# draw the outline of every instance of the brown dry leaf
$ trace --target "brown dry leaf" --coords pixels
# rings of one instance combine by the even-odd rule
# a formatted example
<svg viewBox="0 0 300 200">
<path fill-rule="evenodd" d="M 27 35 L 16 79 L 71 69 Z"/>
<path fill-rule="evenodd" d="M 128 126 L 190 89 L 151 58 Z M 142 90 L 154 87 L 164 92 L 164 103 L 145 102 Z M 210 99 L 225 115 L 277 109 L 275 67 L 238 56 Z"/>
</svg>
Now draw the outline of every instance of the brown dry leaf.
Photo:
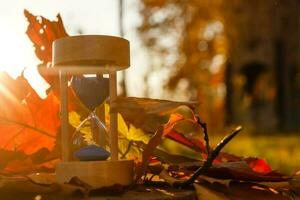
<svg viewBox="0 0 300 200">
<path fill-rule="evenodd" d="M 274 171 L 272 171 L 268 173 L 260 173 L 255 171 L 251 168 L 249 166 L 245 161 L 240 161 L 236 162 L 228 162 L 216 164 L 211 167 L 205 175 L 216 178 L 225 179 L 230 179 L 248 181 L 272 182 L 281 182 L 290 180 L 291 178 L 290 176 L 286 176 L 281 174 Z"/>
<path fill-rule="evenodd" d="M 165 124 L 160 126 L 159 127 L 153 136 L 148 143 L 143 152 L 141 166 L 138 167 L 136 171 L 136 181 L 139 181 L 146 171 L 147 167 L 149 163 L 150 158 L 153 154 L 153 153 L 157 146 L 161 143 L 163 135 L 168 134 L 173 128 L 176 123 L 177 122 L 183 119 L 183 116 L 182 116 L 178 114 L 171 114 L 168 123 Z"/>
<path fill-rule="evenodd" d="M 230 197 L 230 199 L 237 200 L 241 200 L 246 198 L 244 197 L 251 197 L 251 198 L 255 197 L 255 200 L 269 200 L 267 199 L 276 200 L 290 200 L 290 197 L 282 194 L 278 190 L 253 183 L 245 182 L 232 181 L 228 189 L 228 193 Z"/>
<path fill-rule="evenodd" d="M 119 97 L 111 104 L 111 108 L 113 112 L 118 112 L 123 116 L 126 121 L 134 125 L 135 127 L 140 128 L 147 132 L 154 133 L 160 125 L 166 123 L 170 117 L 168 115 L 172 113 L 180 106 L 185 105 L 191 108 L 195 108 L 195 106 L 199 104 L 195 102 L 179 102 L 163 100 L 151 99 L 147 98 L 123 97 Z"/>
<path fill-rule="evenodd" d="M 290 187 L 290 183 L 287 181 L 284 181 L 280 182 L 254 182 L 252 183 L 257 183 L 257 184 L 265 186 L 270 188 L 279 189 L 288 188 Z"/>
<path fill-rule="evenodd" d="M 204 180 L 210 183 L 211 184 L 212 184 L 216 183 L 221 184 L 227 187 L 229 187 L 229 185 L 232 180 L 228 179 L 219 179 L 206 176 L 202 175 L 203 176 L 199 176 L 198 181 L 199 179 Z"/>
<path fill-rule="evenodd" d="M 153 153 L 157 158 L 159 160 L 165 163 L 172 165 L 179 165 L 187 163 L 197 163 L 202 162 L 195 159 L 190 158 L 183 155 L 179 155 L 171 154 L 170 153 L 160 149 L 156 148 Z"/>
<path fill-rule="evenodd" d="M 56 182 L 56 178 L 54 173 L 32 173 L 34 174 L 30 174 L 26 176 L 28 178 L 35 183 L 43 185 L 50 185 L 55 183 Z"/>
<path fill-rule="evenodd" d="M 198 199 L 201 200 L 231 200 L 227 196 L 220 192 L 215 191 L 204 186 L 199 184 L 194 184 L 195 189 L 197 194 Z"/>
<path fill-rule="evenodd" d="M 225 200 L 242 200 L 246 199 L 265 200 L 288 200 L 293 198 L 286 193 L 281 193 L 280 191 L 273 188 L 266 187 L 258 184 L 246 182 L 232 181 L 230 183 L 227 187 L 221 184 L 215 183 L 212 184 L 208 182 L 204 181 L 199 184 L 194 184 L 197 194 L 199 199 Z"/>
<path fill-rule="evenodd" d="M 13 177 L 0 177 L 0 183 L 1 181 L 0 187 L 0 194 L 2 193 L 1 191 L 10 192 L 13 194 L 16 194 L 16 192 L 21 192 L 32 193 L 41 194 L 41 193 L 45 194 L 54 192 L 52 187 L 40 185 L 41 184 L 36 184 L 27 178 L 23 176 L 17 176 Z"/>
<path fill-rule="evenodd" d="M 137 166 L 136 173 L 135 181 L 139 181 L 142 176 L 143 176 L 146 171 L 147 167 L 149 163 L 150 157 L 151 157 L 154 150 L 161 142 L 163 133 L 163 129 L 164 130 L 162 126 L 160 126 L 152 138 L 151 138 L 144 151 L 143 150 L 142 161 L 141 166 Z"/>
<path fill-rule="evenodd" d="M 37 166 L 34 164 L 33 163 L 30 157 L 26 157 L 25 159 L 21 160 L 12 160 L 9 162 L 7 164 L 3 170 L 2 171 L 3 174 L 21 174 L 30 172 L 35 170 Z"/>
<path fill-rule="evenodd" d="M 289 183 L 289 188 L 297 194 L 295 195 L 298 195 L 299 200 L 300 198 L 300 174 L 299 172 L 295 175 L 297 176 L 292 177 L 294 178 L 290 180 Z"/>
<path fill-rule="evenodd" d="M 179 182 L 180 180 L 173 177 L 169 175 L 170 174 L 166 171 L 168 170 L 162 170 L 160 174 L 159 173 L 159 177 L 163 179 L 171 186 L 175 185 L 173 184 Z"/>
<path fill-rule="evenodd" d="M 70 184 L 66 184 L 68 183 L 64 184 L 55 184 L 55 187 L 58 188 L 59 193 L 64 196 L 70 196 L 76 194 L 74 193 L 78 193 L 84 195 L 85 195 L 86 191 L 85 189 L 79 186 L 74 185 Z"/>
</svg>

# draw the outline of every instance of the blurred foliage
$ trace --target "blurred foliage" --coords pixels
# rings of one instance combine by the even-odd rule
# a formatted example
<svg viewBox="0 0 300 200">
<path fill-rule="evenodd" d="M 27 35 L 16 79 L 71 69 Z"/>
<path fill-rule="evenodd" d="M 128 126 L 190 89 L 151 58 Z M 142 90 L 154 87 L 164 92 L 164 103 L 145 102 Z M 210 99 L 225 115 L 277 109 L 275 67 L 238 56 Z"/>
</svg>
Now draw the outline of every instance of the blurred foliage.
<svg viewBox="0 0 300 200">
<path fill-rule="evenodd" d="M 297 0 L 281 1 L 250 1 L 198 0 L 183 1 L 177 0 L 140 0 L 141 4 L 140 13 L 142 21 L 138 29 L 141 40 L 146 47 L 151 59 L 151 63 L 145 78 L 147 84 L 160 78 L 165 87 L 162 97 L 175 99 L 194 100 L 201 102 L 200 107 L 201 116 L 209 124 L 211 132 L 217 132 L 224 127 L 225 117 L 228 124 L 234 122 L 242 123 L 262 132 L 273 132 L 276 128 L 293 127 L 298 127 L 299 99 L 295 94 L 299 93 L 299 88 L 295 86 L 297 75 L 291 74 L 299 74 L 299 25 L 298 19 L 300 4 Z M 290 112 L 293 108 L 297 112 Z"/>
<path fill-rule="evenodd" d="M 222 80 L 222 77 L 213 77 L 210 75 L 220 75 L 219 66 L 212 66 L 212 64 L 219 65 L 223 63 L 227 48 L 226 44 L 226 40 L 223 33 L 223 24 L 222 19 L 219 13 L 222 1 L 183 1 L 143 0 L 141 12 L 143 21 L 139 28 L 139 32 L 142 40 L 146 46 L 150 49 L 150 53 L 158 57 L 154 57 L 155 69 L 160 69 L 162 66 L 170 68 L 170 72 L 173 74 L 167 84 L 169 89 L 175 89 L 182 79 L 189 82 L 187 86 L 191 89 L 197 89 L 202 84 L 216 84 Z M 163 59 L 156 60 L 155 58 L 161 58 L 161 55 Z M 196 98 L 194 95 L 190 98 Z M 219 57 L 213 57 L 217 55 Z M 218 63 L 212 63 L 217 61 Z"/>
<path fill-rule="evenodd" d="M 149 50 L 152 60 L 152 68 L 148 71 L 153 73 L 164 69 L 168 69 L 168 76 L 165 89 L 173 92 L 176 99 L 180 93 L 186 100 L 196 100 L 203 103 L 200 107 L 201 115 L 208 123 L 208 124 L 216 129 L 223 126 L 224 99 L 225 97 L 224 72 L 227 53 L 227 41 L 225 36 L 223 20 L 220 10 L 222 7 L 223 2 L 218 0 L 206 1 L 184 1 L 150 0 L 142 0 L 142 10 L 141 8 L 142 23 L 139 28 L 140 37 Z M 151 76 L 150 72 L 147 76 Z"/>
</svg>

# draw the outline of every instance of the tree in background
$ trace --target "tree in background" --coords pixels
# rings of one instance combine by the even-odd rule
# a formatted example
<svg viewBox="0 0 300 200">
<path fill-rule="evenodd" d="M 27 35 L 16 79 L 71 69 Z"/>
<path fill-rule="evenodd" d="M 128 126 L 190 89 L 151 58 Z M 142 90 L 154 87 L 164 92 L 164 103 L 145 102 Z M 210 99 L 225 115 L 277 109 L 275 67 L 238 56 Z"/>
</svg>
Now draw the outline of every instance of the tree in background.
<svg viewBox="0 0 300 200">
<path fill-rule="evenodd" d="M 196 1 L 198 0 L 187 1 L 173 0 L 175 1 L 159 0 L 142 0 L 141 15 L 143 19 L 139 29 L 141 39 L 148 48 L 151 55 L 152 63 L 152 68 L 148 76 L 156 76 L 157 71 L 164 71 L 164 75 L 170 78 L 165 81 L 165 93 L 174 98 L 179 96 L 186 100 L 196 100 L 201 102 L 200 111 L 203 117 L 216 131 L 223 126 L 223 119 L 224 101 L 226 90 L 224 83 L 224 66 L 226 62 L 227 52 L 227 42 L 224 33 L 224 21 L 220 11 L 223 2 L 219 0 L 205 1 Z"/>
<path fill-rule="evenodd" d="M 237 122 L 242 123 L 261 131 L 273 131 L 277 128 L 284 130 L 288 130 L 292 128 L 299 128 L 300 99 L 296 94 L 300 92 L 299 87 L 294 87 L 299 81 L 300 68 L 299 59 L 300 48 L 299 37 L 300 32 L 299 19 L 300 2 L 296 0 L 271 0 L 265 1 L 255 0 L 249 1 L 235 0 L 230 2 L 221 0 L 192 0 L 188 1 L 172 0 L 141 0 L 141 10 L 142 22 L 139 28 L 140 37 L 151 54 L 152 66 L 147 75 L 149 80 L 159 75 L 163 76 L 165 88 L 165 97 L 175 99 L 194 100 L 201 101 L 200 112 L 203 117 L 215 131 L 219 130 L 225 123 L 229 124 Z"/>
</svg>

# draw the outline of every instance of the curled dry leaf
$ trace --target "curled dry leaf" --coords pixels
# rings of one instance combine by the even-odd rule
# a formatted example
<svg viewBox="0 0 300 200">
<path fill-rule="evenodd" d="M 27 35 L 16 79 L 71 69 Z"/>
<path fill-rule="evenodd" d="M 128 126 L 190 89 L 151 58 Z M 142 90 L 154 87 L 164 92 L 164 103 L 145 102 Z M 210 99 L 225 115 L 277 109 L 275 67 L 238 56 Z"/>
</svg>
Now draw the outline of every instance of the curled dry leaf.
<svg viewBox="0 0 300 200">
<path fill-rule="evenodd" d="M 46 185 L 50 185 L 55 183 L 56 182 L 56 178 L 54 173 L 33 173 L 26 176 L 26 177 L 30 179 L 32 181 L 37 184 Z"/>
<path fill-rule="evenodd" d="M 138 166 L 136 170 L 136 175 L 135 180 L 137 181 L 141 180 L 140 179 L 144 174 L 145 173 L 150 160 L 151 155 L 152 157 L 153 152 L 155 149 L 161 142 L 162 137 L 163 133 L 163 128 L 161 125 L 154 135 L 150 140 L 147 145 L 143 152 L 142 157 L 142 161 L 141 166 Z"/>
<path fill-rule="evenodd" d="M 195 190 L 196 190 L 197 196 L 199 200 L 203 199 L 216 200 L 231 200 L 224 194 L 220 192 L 216 191 L 215 191 L 204 186 L 199 184 L 194 184 Z"/>
<path fill-rule="evenodd" d="M 243 182 L 231 181 L 228 187 L 220 184 L 212 184 L 208 182 L 202 182 L 198 184 L 194 184 L 197 194 L 199 199 L 225 200 L 240 200 L 245 199 L 266 200 L 270 199 L 275 200 L 286 200 L 293 199 L 292 196 L 288 196 L 280 191 L 273 188 L 265 187 L 265 186 L 254 183 Z"/>
<path fill-rule="evenodd" d="M 162 170 L 160 174 L 159 173 L 159 177 L 163 179 L 171 186 L 175 185 L 173 184 L 179 182 L 180 180 L 169 175 L 168 171 L 166 170 Z"/>
<path fill-rule="evenodd" d="M 179 102 L 163 100 L 151 99 L 147 98 L 123 97 L 119 97 L 111 104 L 111 108 L 113 112 L 118 112 L 123 116 L 126 121 L 134 125 L 135 127 L 143 129 L 146 132 L 154 133 L 161 124 L 167 123 L 170 114 L 174 112 L 178 107 L 184 105 L 193 108 L 199 103 L 191 102 Z"/>
<path fill-rule="evenodd" d="M 162 137 L 170 132 L 174 126 L 177 121 L 182 120 L 183 117 L 180 115 L 176 114 L 172 114 L 170 117 L 169 122 L 164 125 L 159 126 L 159 127 L 153 136 L 149 141 L 146 147 L 143 152 L 142 158 L 142 162 L 141 166 L 137 169 L 136 178 L 137 181 L 143 176 L 146 171 L 150 158 L 153 154 L 153 153 L 157 146 L 161 143 Z"/>
<path fill-rule="evenodd" d="M 283 175 L 274 171 L 272 171 L 268 173 L 262 173 L 254 171 L 245 161 L 240 161 L 236 162 L 227 162 L 214 165 L 210 168 L 206 174 L 206 175 L 217 178 L 224 179 L 244 180 L 245 181 L 273 181 L 278 182 L 287 181 L 291 179 L 291 178 L 292 177 Z"/>
</svg>

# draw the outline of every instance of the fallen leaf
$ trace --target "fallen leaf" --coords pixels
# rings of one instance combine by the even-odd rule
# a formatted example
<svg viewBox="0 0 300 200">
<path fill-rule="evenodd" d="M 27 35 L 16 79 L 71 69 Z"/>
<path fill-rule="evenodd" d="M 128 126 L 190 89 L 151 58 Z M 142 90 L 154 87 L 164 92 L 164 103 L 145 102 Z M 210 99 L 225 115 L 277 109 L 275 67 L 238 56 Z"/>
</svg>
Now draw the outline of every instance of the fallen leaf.
<svg viewBox="0 0 300 200">
<path fill-rule="evenodd" d="M 121 114 L 127 122 L 133 125 L 137 128 L 140 128 L 146 132 L 154 133 L 161 124 L 167 123 L 170 114 L 174 112 L 179 106 L 185 105 L 189 107 L 193 108 L 199 103 L 191 102 L 179 102 L 163 100 L 151 99 L 147 98 L 125 97 L 119 97 L 110 105 L 113 112 L 117 112 Z"/>
<path fill-rule="evenodd" d="M 160 174 L 159 173 L 159 177 L 165 180 L 165 182 L 166 182 L 171 186 L 175 185 L 173 184 L 175 183 L 179 183 L 177 182 L 183 181 L 183 180 L 178 179 L 171 176 L 169 174 L 167 171 L 168 170 L 162 170 Z"/>
<path fill-rule="evenodd" d="M 139 181 L 142 176 L 143 176 L 146 171 L 151 155 L 152 157 L 153 152 L 157 146 L 161 143 L 162 136 L 163 134 L 163 130 L 164 130 L 162 126 L 160 126 L 154 135 L 150 140 L 143 152 L 142 157 L 142 161 L 141 166 L 138 166 L 136 170 L 136 175 L 135 180 L 138 181 Z"/>
<path fill-rule="evenodd" d="M 268 165 L 266 161 L 262 159 L 252 158 L 246 158 L 245 160 L 248 164 L 251 169 L 256 172 L 266 174 L 271 172 L 272 170 L 270 166 Z"/>
<path fill-rule="evenodd" d="M 47 148 L 51 151 L 55 144 L 56 133 L 60 126 L 60 122 L 58 114 L 59 112 L 59 103 L 56 97 L 50 92 L 45 99 L 41 99 L 37 94 L 30 86 L 27 81 L 22 75 L 16 81 L 10 80 L 11 84 L 16 86 L 19 91 L 23 90 L 27 91 L 26 95 L 23 95 L 23 99 L 18 98 L 9 88 L 5 86 L 5 83 L 0 82 L 0 90 L 2 91 L 0 94 L 0 131 L 1 135 L 0 148 L 8 150 L 23 151 L 27 154 L 31 154 L 42 148 Z M 16 83 L 21 80 L 23 83 L 21 86 Z"/>
<path fill-rule="evenodd" d="M 33 173 L 26 176 L 28 178 L 35 183 L 43 185 L 50 185 L 55 183 L 56 182 L 56 178 L 54 173 Z"/>
<path fill-rule="evenodd" d="M 211 184 L 212 184 L 216 183 L 221 184 L 227 187 L 229 187 L 229 185 L 232 180 L 230 179 L 219 179 L 206 176 L 202 175 L 201 177 L 200 175 L 198 179 L 204 180 L 210 183 Z"/>
<path fill-rule="evenodd" d="M 216 164 L 211 167 L 206 174 L 207 175 L 211 177 L 223 179 L 243 180 L 244 181 L 271 181 L 278 182 L 287 181 L 291 179 L 291 177 L 290 176 L 286 176 L 276 172 L 272 171 L 268 173 L 260 173 L 252 170 L 249 166 L 245 161 L 240 161 L 236 162 L 228 162 Z"/>
<path fill-rule="evenodd" d="M 197 196 L 199 200 L 203 199 L 212 200 L 232 200 L 226 196 L 222 193 L 215 191 L 204 186 L 199 184 L 194 184 L 195 190 L 196 190 Z"/>
</svg>

